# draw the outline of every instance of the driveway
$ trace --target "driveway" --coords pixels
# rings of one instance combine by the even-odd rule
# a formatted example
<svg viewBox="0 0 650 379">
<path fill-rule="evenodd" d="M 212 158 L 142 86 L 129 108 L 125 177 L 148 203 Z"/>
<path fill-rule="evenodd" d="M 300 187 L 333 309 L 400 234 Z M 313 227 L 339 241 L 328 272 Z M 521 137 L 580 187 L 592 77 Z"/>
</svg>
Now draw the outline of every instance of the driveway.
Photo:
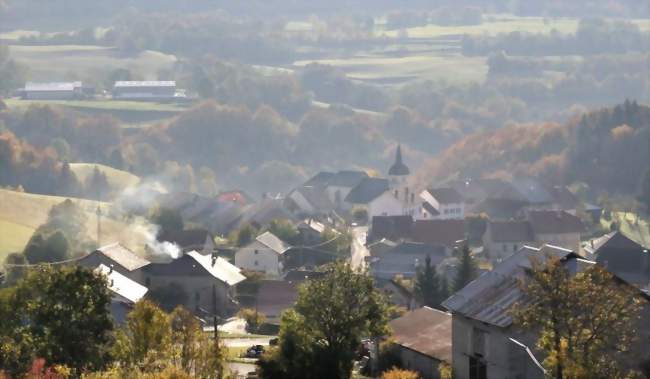
<svg viewBox="0 0 650 379">
<path fill-rule="evenodd" d="M 350 263 L 353 269 L 360 270 L 366 268 L 365 257 L 371 255 L 365 245 L 367 236 L 368 228 L 367 226 L 359 226 L 351 228 L 352 238 Z"/>
</svg>

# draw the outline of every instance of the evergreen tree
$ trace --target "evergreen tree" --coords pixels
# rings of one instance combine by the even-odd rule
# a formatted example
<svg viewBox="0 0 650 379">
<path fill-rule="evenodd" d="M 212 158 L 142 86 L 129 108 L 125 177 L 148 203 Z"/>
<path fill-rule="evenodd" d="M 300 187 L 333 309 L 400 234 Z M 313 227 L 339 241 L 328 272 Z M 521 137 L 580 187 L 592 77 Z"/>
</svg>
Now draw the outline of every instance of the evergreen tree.
<svg viewBox="0 0 650 379">
<path fill-rule="evenodd" d="M 476 263 L 472 257 L 471 252 L 469 247 L 466 243 L 462 249 L 459 266 L 454 283 L 453 288 L 453 292 L 457 292 L 464 287 L 478 276 L 477 268 Z"/>
<path fill-rule="evenodd" d="M 435 266 L 431 266 L 431 260 L 430 256 L 427 256 L 424 267 L 418 270 L 414 286 L 414 290 L 417 300 L 423 305 L 431 307 L 439 308 L 442 297 L 442 292 L 440 286 L 440 281 L 436 273 Z"/>
</svg>

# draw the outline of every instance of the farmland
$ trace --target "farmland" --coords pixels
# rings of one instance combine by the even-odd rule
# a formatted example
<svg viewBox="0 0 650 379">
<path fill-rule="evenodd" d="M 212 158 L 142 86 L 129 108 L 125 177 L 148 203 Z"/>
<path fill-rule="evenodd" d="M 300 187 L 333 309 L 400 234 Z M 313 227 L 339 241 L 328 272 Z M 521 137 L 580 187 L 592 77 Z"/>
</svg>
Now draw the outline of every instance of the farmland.
<svg viewBox="0 0 650 379">
<path fill-rule="evenodd" d="M 66 197 L 51 196 L 25 193 L 4 189 L 0 189 L 0 240 L 0 261 L 9 253 L 22 250 L 35 230 L 47 220 L 47 216 L 51 207 L 64 201 Z M 144 236 L 135 232 L 131 225 L 105 216 L 102 221 L 102 244 L 119 241 L 137 252 L 141 252 L 144 246 Z M 90 239 L 97 239 L 95 213 L 98 202 L 82 199 L 71 199 L 85 211 L 87 218 L 86 228 Z M 102 207 L 105 213 L 110 210 L 110 205 L 102 202 Z"/>
<path fill-rule="evenodd" d="M 99 164 L 81 163 L 71 163 L 70 167 L 80 181 L 85 182 L 92 174 L 95 168 L 106 175 L 110 187 L 116 189 L 122 190 L 126 188 L 134 186 L 138 184 L 140 180 L 140 178 L 128 172 L 120 170 L 107 166 Z"/>
</svg>

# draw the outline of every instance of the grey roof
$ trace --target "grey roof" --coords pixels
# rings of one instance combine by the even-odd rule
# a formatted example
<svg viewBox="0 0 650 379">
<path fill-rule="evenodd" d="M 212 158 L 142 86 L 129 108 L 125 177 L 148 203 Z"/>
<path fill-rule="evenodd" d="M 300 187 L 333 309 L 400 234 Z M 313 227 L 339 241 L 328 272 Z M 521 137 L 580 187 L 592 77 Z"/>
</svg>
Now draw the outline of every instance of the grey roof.
<svg viewBox="0 0 650 379">
<path fill-rule="evenodd" d="M 135 303 L 142 299 L 148 291 L 148 287 L 145 287 L 103 264 L 100 264 L 95 270 L 95 272 L 105 275 L 107 277 L 109 290 L 130 302 Z"/>
<path fill-rule="evenodd" d="M 442 305 L 453 313 L 457 313 L 469 318 L 500 327 L 509 327 L 512 323 L 511 309 L 515 304 L 527 301 L 519 286 L 519 280 L 526 277 L 526 271 L 532 267 L 531 257 L 543 262 L 550 257 L 563 259 L 570 271 L 575 272 L 587 266 L 582 264 L 575 253 L 570 250 L 550 245 L 545 245 L 540 248 L 535 248 L 526 246 L 500 263 L 491 271 L 486 272 L 444 301 Z M 588 263 L 594 262 L 584 261 Z"/>
<path fill-rule="evenodd" d="M 176 87 L 176 81 L 116 81 L 113 87 L 172 87 Z"/>
<path fill-rule="evenodd" d="M 324 189 L 324 187 L 318 186 L 304 186 L 297 188 L 293 191 L 299 192 L 303 197 L 315 210 L 322 211 L 327 211 L 332 210 L 334 206 L 331 201 Z"/>
<path fill-rule="evenodd" d="M 112 260 L 122 266 L 129 271 L 133 271 L 142 267 L 149 265 L 149 261 L 137 255 L 129 249 L 118 243 L 115 243 L 98 248 L 96 251 Z"/>
<path fill-rule="evenodd" d="M 442 187 L 444 188 L 435 188 L 426 190 L 441 204 L 462 203 L 463 199 L 459 192 L 453 188 L 448 188 Z"/>
<path fill-rule="evenodd" d="M 527 221 L 489 221 L 488 228 L 492 242 L 530 242 L 535 240 L 534 235 L 530 223 Z"/>
<path fill-rule="evenodd" d="M 398 254 L 420 254 L 424 255 L 429 254 L 436 254 L 444 256 L 445 254 L 445 246 L 438 246 L 415 242 L 402 242 L 397 245 L 388 251 L 387 253 Z"/>
<path fill-rule="evenodd" d="M 424 307 L 409 312 L 389 323 L 390 326 L 393 331 L 393 339 L 398 345 L 443 362 L 451 363 L 452 355 L 452 317 L 449 313 L 437 310 L 428 307 Z"/>
<path fill-rule="evenodd" d="M 304 183 L 304 186 L 326 186 L 329 181 L 335 174 L 331 172 L 327 172 L 321 171 L 312 177 Z"/>
<path fill-rule="evenodd" d="M 556 211 L 543 210 L 539 211 L 529 211 L 527 216 L 531 226 L 535 234 L 556 234 L 579 233 L 584 231 L 584 226 L 579 218 L 565 211 Z"/>
<path fill-rule="evenodd" d="M 290 248 L 284 242 L 272 233 L 267 231 L 257 237 L 256 240 L 274 251 L 279 254 L 282 254 Z"/>
<path fill-rule="evenodd" d="M 367 204 L 384 193 L 389 190 L 389 182 L 387 179 L 379 178 L 365 178 L 355 187 L 349 192 L 345 199 L 346 202 L 356 204 Z"/>
<path fill-rule="evenodd" d="M 405 176 L 410 174 L 409 168 L 403 163 L 401 151 L 401 145 L 398 145 L 396 152 L 395 162 L 393 164 L 389 169 L 388 174 L 391 176 Z"/>
<path fill-rule="evenodd" d="M 549 203 L 553 201 L 551 194 L 547 190 L 539 181 L 533 178 L 515 178 L 511 183 L 512 188 L 516 191 L 520 199 L 524 200 L 530 203 L 538 204 L 543 203 Z"/>
<path fill-rule="evenodd" d="M 368 177 L 367 173 L 360 171 L 354 171 L 344 170 L 336 173 L 330 177 L 327 183 L 328 186 L 332 186 L 352 188 L 359 184 L 363 179 Z"/>
<path fill-rule="evenodd" d="M 203 255 L 195 251 L 192 251 L 185 254 L 192 258 L 204 268 L 209 273 L 214 277 L 231 286 L 243 281 L 247 278 L 241 274 L 241 270 L 237 267 L 233 265 L 223 258 L 219 257 L 213 260 L 211 254 Z"/>
</svg>

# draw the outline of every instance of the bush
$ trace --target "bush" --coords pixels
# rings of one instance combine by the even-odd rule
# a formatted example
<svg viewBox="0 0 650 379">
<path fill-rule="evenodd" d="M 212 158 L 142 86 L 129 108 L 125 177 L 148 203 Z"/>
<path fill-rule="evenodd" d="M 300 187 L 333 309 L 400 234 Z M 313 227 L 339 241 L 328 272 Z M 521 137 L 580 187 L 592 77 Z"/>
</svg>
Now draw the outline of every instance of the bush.
<svg viewBox="0 0 650 379">
<path fill-rule="evenodd" d="M 260 327 L 265 322 L 266 318 L 264 314 L 256 311 L 255 309 L 247 308 L 242 308 L 237 314 L 237 316 L 244 319 L 247 324 L 246 329 L 249 333 L 253 333 L 258 332 Z"/>
<path fill-rule="evenodd" d="M 421 377 L 417 372 L 406 370 L 401 369 L 394 367 L 388 371 L 384 372 L 380 378 L 383 379 L 418 379 Z"/>
</svg>

